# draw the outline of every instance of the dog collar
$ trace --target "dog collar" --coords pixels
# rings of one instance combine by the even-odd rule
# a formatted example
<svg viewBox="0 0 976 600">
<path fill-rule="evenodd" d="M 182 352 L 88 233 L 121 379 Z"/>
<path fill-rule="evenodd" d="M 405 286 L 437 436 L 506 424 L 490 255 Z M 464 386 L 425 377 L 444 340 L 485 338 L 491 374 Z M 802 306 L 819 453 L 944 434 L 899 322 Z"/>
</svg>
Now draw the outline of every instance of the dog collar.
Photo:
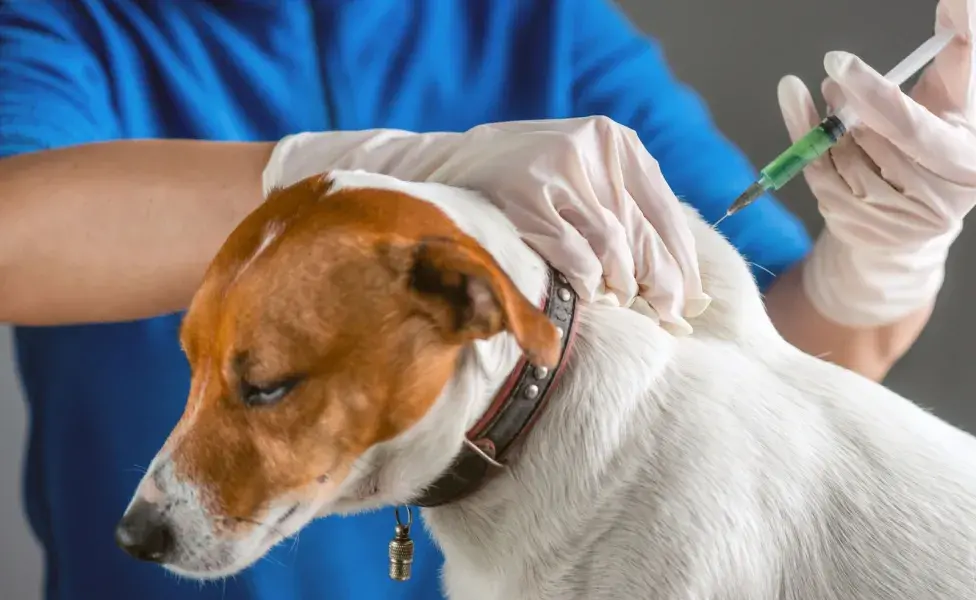
<svg viewBox="0 0 976 600">
<path fill-rule="evenodd" d="M 494 474 L 505 465 L 506 458 L 518 441 L 529 432 L 545 407 L 549 394 L 567 362 L 567 357 L 575 332 L 575 320 L 578 298 L 564 277 L 550 266 L 549 285 L 541 308 L 560 331 L 560 357 L 554 370 L 532 365 L 523 355 L 483 416 L 466 434 L 467 441 L 451 467 L 411 503 L 421 507 L 436 507 L 460 500 L 476 491 Z"/>
</svg>

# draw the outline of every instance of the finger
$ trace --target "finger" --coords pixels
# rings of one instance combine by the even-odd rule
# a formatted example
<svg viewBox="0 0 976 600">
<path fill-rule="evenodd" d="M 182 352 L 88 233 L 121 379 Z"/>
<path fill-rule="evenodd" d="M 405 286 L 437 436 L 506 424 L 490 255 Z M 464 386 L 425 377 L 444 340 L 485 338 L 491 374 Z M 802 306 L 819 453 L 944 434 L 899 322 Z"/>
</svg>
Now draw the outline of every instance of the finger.
<svg viewBox="0 0 976 600">
<path fill-rule="evenodd" d="M 909 97 L 896 85 L 888 81 L 857 57 L 846 52 L 829 52 L 825 58 L 824 66 L 830 76 L 842 89 L 848 106 L 856 112 L 865 126 L 879 133 L 915 161 L 943 177 L 976 185 L 976 169 L 972 163 L 971 148 L 974 142 L 972 132 L 966 128 L 953 126 L 939 118 Z"/>
<path fill-rule="evenodd" d="M 619 250 L 630 256 L 633 267 L 630 281 L 634 283 L 633 291 L 625 301 L 628 305 L 639 295 L 650 301 L 662 320 L 671 322 L 681 320 L 688 299 L 685 273 L 661 234 L 640 211 L 636 200 L 625 190 L 622 194 L 621 206 L 607 212 L 617 215 L 617 226 L 622 244 Z M 677 224 L 671 223 L 665 226 L 673 229 Z"/>
<path fill-rule="evenodd" d="M 846 149 L 854 142 L 846 138 L 842 138 L 831 151 L 807 166 L 803 172 L 804 177 L 818 201 L 818 208 L 825 217 L 834 213 L 836 209 L 844 210 L 852 195 L 851 185 L 844 178 L 838 166 L 855 163 L 860 157 Z M 793 108 L 792 117 L 804 128 L 799 130 L 794 138 L 804 135 L 811 127 L 819 124 L 821 119 L 816 111 L 808 89 L 799 79 L 789 76 L 780 81 L 780 102 L 784 112 L 784 119 L 791 118 L 785 115 L 791 105 L 807 107 L 802 111 L 805 121 L 800 121 L 801 110 Z M 822 93 L 829 107 L 843 105 L 842 92 L 832 80 L 827 79 L 821 85 Z"/>
<path fill-rule="evenodd" d="M 632 279 L 639 268 L 647 287 L 639 292 L 656 303 L 653 307 L 664 323 L 674 323 L 672 329 L 689 330 L 681 315 L 685 307 L 686 287 L 692 290 L 698 300 L 704 298 L 692 239 L 679 204 L 664 181 L 657 164 L 646 151 L 633 130 L 618 125 L 608 119 L 592 119 L 573 134 L 574 148 L 587 147 L 591 151 L 585 158 L 575 151 L 565 156 L 560 172 L 576 184 L 572 188 L 594 196 L 574 206 L 601 208 L 622 226 L 627 246 L 619 251 L 630 254 L 633 266 L 629 278 L 621 272 L 618 276 L 607 262 L 606 273 L 615 280 L 608 280 L 608 287 L 619 295 L 618 289 L 626 285 L 625 297 L 620 299 L 626 306 L 637 295 L 639 279 Z M 660 239 L 660 235 L 640 235 L 640 231 L 660 234 L 665 231 L 672 239 L 683 227 L 686 237 L 676 248 L 690 256 L 682 266 L 674 262 L 671 245 L 649 252 L 641 240 Z M 660 181 L 658 186 L 671 195 L 669 203 L 657 189 L 647 194 L 640 182 L 648 175 Z M 624 264 L 624 260 L 618 256 L 613 263 Z M 601 231 L 614 231 L 612 227 L 603 227 Z M 635 190 L 630 184 L 636 179 Z M 672 265 L 668 271 L 664 264 Z M 654 273 L 653 281 L 648 273 Z"/>
<path fill-rule="evenodd" d="M 533 179 L 543 182 L 542 189 L 545 200 L 535 211 L 542 209 L 552 213 L 545 219 L 567 226 L 589 244 L 591 257 L 595 257 L 609 292 L 614 294 L 623 306 L 637 294 L 637 283 L 634 277 L 634 260 L 628 244 L 628 239 L 618 216 L 603 204 L 626 206 L 633 201 L 625 197 L 626 191 L 622 185 L 615 185 L 608 175 L 620 170 L 611 157 L 599 162 L 579 153 L 582 147 L 600 147 L 589 144 L 564 144 L 572 138 L 563 138 L 562 151 L 533 158 L 528 164 L 529 173 L 540 173 Z M 600 140 L 583 140 L 597 144 Z"/>
<path fill-rule="evenodd" d="M 643 247 L 635 253 L 638 285 L 649 286 L 647 291 L 640 294 L 649 300 L 655 294 L 651 288 L 655 282 L 659 288 L 664 281 L 662 273 L 655 271 L 665 263 L 646 264 L 645 260 L 652 252 L 663 261 L 666 254 L 678 268 L 675 281 L 682 281 L 682 293 L 674 310 L 680 315 L 696 316 L 704 310 L 710 299 L 703 291 L 695 241 L 691 233 L 683 207 L 664 178 L 659 165 L 646 150 L 636 135 L 632 134 L 621 149 L 624 161 L 622 165 L 627 189 L 645 219 L 649 221 L 655 235 L 645 235 L 635 242 L 643 242 Z M 654 304 L 662 319 L 666 320 L 668 311 Z M 660 240 L 663 249 L 655 250 L 657 243 L 652 240 Z"/>
<path fill-rule="evenodd" d="M 627 235 L 622 225 L 616 216 L 601 207 L 599 218 L 582 214 L 577 208 L 578 203 L 567 203 L 558 213 L 563 220 L 574 228 L 588 244 L 600 265 L 606 287 L 606 291 L 616 296 L 619 304 L 625 307 L 638 294 L 638 283 L 635 277 L 635 263 Z"/>
<path fill-rule="evenodd" d="M 522 240 L 550 263 L 552 267 L 565 276 L 577 294 L 586 302 L 593 302 L 602 286 L 603 278 L 603 267 L 587 241 L 580 232 L 562 218 L 553 204 L 555 190 L 550 186 L 543 186 L 541 191 L 544 198 L 525 198 L 520 194 L 503 191 L 496 192 L 493 199 L 519 231 Z"/>
<path fill-rule="evenodd" d="M 920 231 L 926 232 L 925 239 L 930 239 L 948 231 L 946 224 L 960 218 L 966 207 L 954 206 L 950 199 L 969 196 L 970 192 L 951 182 L 924 172 L 888 141 L 875 132 L 865 129 L 853 133 L 857 144 L 877 167 L 879 176 L 891 190 L 883 199 L 879 195 L 879 202 L 883 202 L 900 223 L 907 223 L 908 231 L 898 224 L 892 224 L 889 229 L 897 239 L 907 240 L 919 236 Z"/>
<path fill-rule="evenodd" d="M 935 58 L 930 66 L 926 68 L 910 95 L 935 114 L 942 116 L 952 113 L 961 114 L 971 122 L 976 118 L 976 99 L 973 92 L 974 80 L 974 34 L 976 30 L 976 0 L 942 0 L 936 9 L 936 31 L 952 31 L 956 37 Z"/>
<path fill-rule="evenodd" d="M 941 0 L 937 6 L 936 19 L 937 25 L 941 28 L 947 28 L 955 32 L 965 40 L 972 40 L 976 35 L 976 0 Z"/>
<path fill-rule="evenodd" d="M 935 58 L 929 70 L 939 74 L 939 78 L 943 81 L 948 97 L 970 122 L 976 121 L 976 65 L 976 0 L 943 0 L 939 5 L 937 11 L 937 22 L 939 26 L 949 28 L 957 34 L 955 39 Z"/>
<path fill-rule="evenodd" d="M 701 290 L 701 282 L 693 240 L 680 205 L 667 185 L 657 163 L 646 150 L 634 131 L 606 119 L 596 119 L 577 134 L 577 138 L 585 137 L 586 146 L 603 153 L 602 160 L 580 160 L 580 166 L 587 173 L 588 190 L 598 190 L 593 206 L 604 206 L 618 220 L 624 230 L 635 269 L 633 274 L 644 298 L 651 297 L 659 304 L 654 306 L 663 321 L 679 321 L 687 306 L 684 300 L 690 296 L 694 301 L 692 308 L 702 311 L 708 299 Z M 664 245 L 662 249 L 650 250 L 645 242 L 650 239 L 657 239 Z M 667 262 L 675 268 L 665 274 L 653 272 Z M 624 301 L 628 301 L 637 295 L 638 289 Z"/>
<path fill-rule="evenodd" d="M 825 78 L 822 82 L 821 87 L 821 92 L 830 113 L 835 111 L 846 104 L 846 100 L 843 91 L 835 81 L 829 78 Z"/>
<path fill-rule="evenodd" d="M 916 172 L 920 169 L 885 139 L 865 128 L 854 133 L 856 137 L 845 137 L 831 152 L 831 158 L 847 189 L 839 189 L 834 193 L 818 195 L 820 210 L 832 232 L 853 247 L 881 250 L 898 246 L 903 247 L 920 238 L 919 228 L 934 230 L 933 213 L 925 208 L 924 203 L 919 203 L 909 198 L 884 176 L 893 169 L 903 169 L 907 172 Z M 882 169 L 871 157 L 878 156 L 891 167 Z M 883 144 L 888 147 L 886 152 L 874 144 Z"/>
<path fill-rule="evenodd" d="M 890 209 L 900 211 L 906 208 L 890 206 L 895 198 L 886 187 L 893 189 L 897 180 L 918 172 L 919 167 L 878 134 L 863 126 L 853 128 L 833 149 L 830 156 L 835 169 L 850 189 L 853 196 L 859 202 L 877 206 L 879 202 L 888 204 Z M 847 103 L 842 90 L 836 82 L 830 79 L 825 79 L 822 86 L 823 95 L 829 106 L 843 106 Z M 884 140 L 884 150 L 876 143 L 864 144 L 876 140 Z M 887 165 L 897 165 L 895 172 Z"/>
<path fill-rule="evenodd" d="M 818 125 L 821 119 L 808 88 L 797 76 L 787 75 L 780 80 L 777 87 L 777 98 L 791 141 L 795 142 L 806 134 L 812 128 Z"/>
<path fill-rule="evenodd" d="M 638 274 L 639 294 L 655 311 L 662 324 L 670 324 L 674 329 L 668 329 L 674 333 L 689 334 L 692 330 L 684 319 L 687 304 L 686 279 L 679 264 L 672 255 L 662 239 L 652 232 L 648 235 L 639 236 L 633 249 L 641 266 Z M 695 299 L 695 305 L 700 304 L 706 296 L 701 291 Z"/>
<path fill-rule="evenodd" d="M 930 66 L 926 68 L 911 92 L 911 97 L 935 114 L 944 117 L 954 114 L 961 115 L 971 121 L 976 117 L 976 106 L 974 74 L 974 46 L 972 42 L 958 37 L 950 42 L 935 58 Z"/>
<path fill-rule="evenodd" d="M 640 296 L 637 296 L 628 308 L 638 313 L 651 319 L 656 324 L 661 325 L 661 320 L 657 312 L 645 299 Z"/>
<path fill-rule="evenodd" d="M 568 224 L 559 234 L 535 233 L 526 232 L 522 234 L 522 240 L 538 254 L 549 259 L 548 261 L 553 268 L 565 277 L 580 299 L 588 303 L 594 302 L 602 289 L 602 266 L 583 237 Z"/>
<path fill-rule="evenodd" d="M 819 125 L 821 118 L 815 106 L 811 95 L 806 85 L 796 76 L 788 75 L 780 80 L 777 89 L 778 102 L 791 140 L 795 142 L 804 136 L 813 128 Z M 820 157 L 808 166 L 804 175 L 808 175 L 810 170 L 818 170 L 830 167 L 826 157 Z"/>
<path fill-rule="evenodd" d="M 918 172 L 919 167 L 878 134 L 864 127 L 858 127 L 841 139 L 826 158 L 830 166 L 829 171 L 834 174 L 831 180 L 826 174 L 818 180 L 817 193 L 821 212 L 835 231 L 841 226 L 846 234 L 858 238 L 852 243 L 869 244 L 879 247 L 892 243 L 890 231 L 900 239 L 907 239 L 910 233 L 899 224 L 906 221 L 903 214 L 926 210 L 901 195 L 891 182 L 897 181 L 898 177 Z M 821 90 L 828 107 L 839 107 L 847 104 L 843 91 L 836 82 L 828 78 L 822 82 Z M 917 214 L 917 219 L 931 219 L 931 211 L 926 215 Z"/>
</svg>

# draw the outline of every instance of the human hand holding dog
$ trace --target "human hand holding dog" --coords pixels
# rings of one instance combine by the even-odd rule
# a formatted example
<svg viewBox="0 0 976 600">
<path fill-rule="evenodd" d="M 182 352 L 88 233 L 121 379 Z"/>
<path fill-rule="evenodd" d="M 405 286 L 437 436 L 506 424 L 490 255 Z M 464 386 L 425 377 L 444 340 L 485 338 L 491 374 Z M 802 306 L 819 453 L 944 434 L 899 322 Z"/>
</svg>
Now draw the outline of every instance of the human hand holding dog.
<svg viewBox="0 0 976 600">
<path fill-rule="evenodd" d="M 519 230 L 524 240 L 570 280 L 575 290 L 588 302 L 607 297 L 657 319 L 667 330 L 680 335 L 692 331 L 685 319 L 702 313 L 711 299 L 703 292 L 694 243 L 677 198 L 667 185 L 656 161 L 647 152 L 634 131 L 602 116 L 575 119 L 509 122 L 477 126 L 463 133 L 412 133 L 390 129 L 355 132 L 304 133 L 284 138 L 275 148 L 264 174 L 264 188 L 287 186 L 313 174 L 333 169 L 365 169 L 408 180 L 431 181 L 475 189 L 489 196 Z"/>
</svg>

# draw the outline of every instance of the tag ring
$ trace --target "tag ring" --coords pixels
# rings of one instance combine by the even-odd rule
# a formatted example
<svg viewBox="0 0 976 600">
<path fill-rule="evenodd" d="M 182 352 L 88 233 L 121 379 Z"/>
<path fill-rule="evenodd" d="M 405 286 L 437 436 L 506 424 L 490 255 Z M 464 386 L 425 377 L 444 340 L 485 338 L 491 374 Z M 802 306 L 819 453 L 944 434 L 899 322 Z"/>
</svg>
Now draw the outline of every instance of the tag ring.
<svg viewBox="0 0 976 600">
<path fill-rule="evenodd" d="M 408 528 L 412 526 L 413 516 L 411 507 L 405 506 L 407 513 L 407 520 L 405 524 L 402 522 L 400 514 L 400 505 L 395 508 L 395 515 L 396 521 L 399 526 Z"/>
</svg>

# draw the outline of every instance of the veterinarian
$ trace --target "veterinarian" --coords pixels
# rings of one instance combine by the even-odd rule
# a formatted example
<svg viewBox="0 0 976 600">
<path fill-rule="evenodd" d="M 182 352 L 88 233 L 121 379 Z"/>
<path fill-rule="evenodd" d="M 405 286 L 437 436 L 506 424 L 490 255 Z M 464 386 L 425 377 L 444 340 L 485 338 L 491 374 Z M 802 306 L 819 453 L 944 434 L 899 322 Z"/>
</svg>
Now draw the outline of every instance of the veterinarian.
<svg viewBox="0 0 976 600">
<path fill-rule="evenodd" d="M 438 598 L 438 554 L 418 528 L 414 578 L 403 585 L 386 580 L 386 545 L 393 527 L 389 512 L 318 522 L 305 530 L 297 547 L 285 547 L 234 580 L 201 587 L 134 561 L 113 545 L 112 530 L 145 466 L 183 409 L 189 377 L 176 335 L 180 315 L 212 255 L 239 220 L 260 203 L 262 175 L 327 170 L 332 156 L 367 169 L 484 188 L 588 299 L 600 292 L 642 309 L 680 336 L 705 305 L 689 235 L 676 210 L 676 192 L 714 222 L 756 175 L 741 153 L 716 131 L 700 99 L 671 75 L 657 46 L 640 35 L 609 1 L 436 2 L 428 0 L 169 2 L 39 0 L 3 3 L 0 13 L 0 241 L 0 320 L 16 324 L 16 351 L 32 415 L 25 498 L 31 524 L 46 550 L 46 598 L 62 600 L 97 598 L 271 600 L 310 598 Z M 784 207 L 768 197 L 722 224 L 722 231 L 753 264 L 775 325 L 795 345 L 879 380 L 914 341 L 926 322 L 943 279 L 945 257 L 976 197 L 976 86 L 973 81 L 974 0 L 942 0 L 937 18 L 958 33 L 908 97 L 851 54 L 831 53 L 825 58 L 830 102 L 854 104 L 864 125 L 806 174 L 825 216 L 826 228 L 814 244 Z M 797 136 L 818 120 L 805 86 L 790 77 L 779 88 L 788 131 Z M 605 115 L 614 120 L 590 119 L 473 128 L 484 122 Z M 469 133 L 414 136 L 392 132 L 341 132 L 378 128 Z M 283 141 L 269 163 L 275 140 L 301 131 L 336 131 Z M 111 141 L 164 137 L 183 141 Z"/>
</svg>

